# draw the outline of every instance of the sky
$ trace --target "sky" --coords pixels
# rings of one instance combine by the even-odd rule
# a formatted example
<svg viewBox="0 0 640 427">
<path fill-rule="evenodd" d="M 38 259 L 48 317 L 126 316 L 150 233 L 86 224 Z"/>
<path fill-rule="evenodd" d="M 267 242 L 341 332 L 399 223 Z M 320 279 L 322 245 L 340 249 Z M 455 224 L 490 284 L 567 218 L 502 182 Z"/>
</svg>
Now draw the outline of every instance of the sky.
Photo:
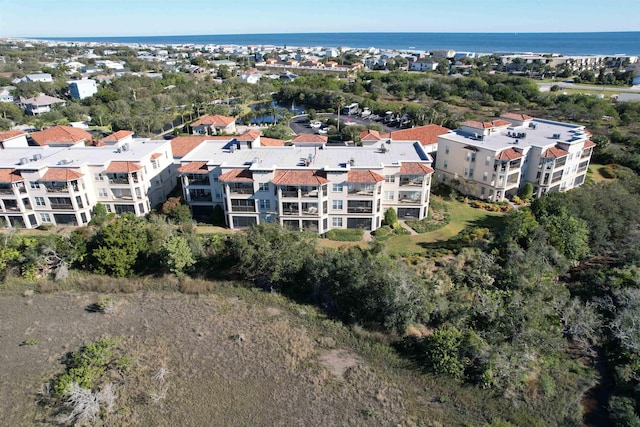
<svg viewBox="0 0 640 427">
<path fill-rule="evenodd" d="M 589 32 L 596 31 L 640 31 L 640 0 L 540 0 L 525 2 L 513 0 L 278 0 L 27 0 L 0 0 L 0 37 L 38 37 L 180 35 L 289 33 L 344 32 Z"/>
</svg>

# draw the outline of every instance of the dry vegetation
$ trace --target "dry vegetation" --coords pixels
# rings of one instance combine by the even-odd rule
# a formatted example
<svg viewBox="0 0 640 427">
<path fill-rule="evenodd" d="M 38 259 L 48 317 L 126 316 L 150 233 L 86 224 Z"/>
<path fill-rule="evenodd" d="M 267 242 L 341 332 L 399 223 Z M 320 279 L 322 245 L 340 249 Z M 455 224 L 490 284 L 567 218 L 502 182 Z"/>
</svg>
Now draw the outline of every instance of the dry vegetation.
<svg viewBox="0 0 640 427">
<path fill-rule="evenodd" d="M 105 337 L 116 338 L 119 356 L 127 359 L 127 368 L 114 371 L 108 379 L 113 384 L 116 399 L 105 425 L 210 425 L 213 419 L 219 425 L 445 425 L 465 423 L 485 424 L 502 411 L 499 401 L 479 390 L 466 388 L 454 393 L 446 383 L 415 370 L 386 344 L 382 337 L 357 328 L 349 329 L 319 314 L 314 308 L 290 303 L 280 296 L 218 284 L 216 293 L 203 289 L 203 284 L 189 281 L 187 290 L 199 295 L 188 295 L 175 292 L 150 291 L 150 282 L 140 286 L 147 291 L 102 295 L 94 293 L 55 292 L 50 294 L 11 291 L 0 297 L 0 354 L 4 363 L 0 375 L 0 410 L 5 425 L 17 426 L 59 422 L 63 419 L 50 407 L 37 403 L 48 382 L 64 371 L 63 359 L 66 354 Z M 118 309 L 107 315 L 89 308 L 106 300 Z M 74 395 L 94 405 L 97 394 L 89 396 L 77 389 Z M 465 404 L 473 393 L 473 405 Z"/>
</svg>

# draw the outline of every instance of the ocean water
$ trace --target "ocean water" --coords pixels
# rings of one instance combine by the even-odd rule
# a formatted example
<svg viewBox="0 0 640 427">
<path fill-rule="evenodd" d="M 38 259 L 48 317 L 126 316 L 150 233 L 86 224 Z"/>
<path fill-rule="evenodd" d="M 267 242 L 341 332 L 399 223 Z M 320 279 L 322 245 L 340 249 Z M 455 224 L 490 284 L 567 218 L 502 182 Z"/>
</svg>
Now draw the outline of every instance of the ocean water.
<svg viewBox="0 0 640 427">
<path fill-rule="evenodd" d="M 557 53 L 565 55 L 598 55 L 617 54 L 640 55 L 640 32 L 592 32 L 590 33 L 302 33 L 268 34 L 210 35 L 104 37 L 47 38 L 47 40 L 101 42 L 141 44 L 199 44 L 269 45 L 305 47 L 309 46 L 366 48 L 370 47 L 419 51 L 439 49 L 450 49 L 462 52 L 491 53 L 520 53 L 525 52 L 548 53 Z"/>
</svg>

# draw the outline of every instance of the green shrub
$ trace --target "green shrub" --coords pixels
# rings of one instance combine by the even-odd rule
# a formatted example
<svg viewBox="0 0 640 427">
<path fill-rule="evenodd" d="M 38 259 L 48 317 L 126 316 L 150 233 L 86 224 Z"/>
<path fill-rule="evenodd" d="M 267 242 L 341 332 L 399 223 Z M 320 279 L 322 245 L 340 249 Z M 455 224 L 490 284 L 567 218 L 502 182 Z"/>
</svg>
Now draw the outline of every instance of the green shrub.
<svg viewBox="0 0 640 427">
<path fill-rule="evenodd" d="M 53 386 L 54 393 L 59 397 L 64 396 L 67 391 L 70 390 L 72 383 L 77 383 L 83 388 L 91 388 L 96 380 L 102 376 L 111 362 L 113 357 L 113 349 L 116 341 L 103 339 L 93 343 L 83 346 L 80 350 L 68 356 L 66 371 L 55 380 Z"/>
<path fill-rule="evenodd" d="M 50 223 L 43 223 L 37 227 L 38 230 L 49 231 L 53 229 L 55 227 L 54 224 Z"/>
<path fill-rule="evenodd" d="M 434 197 L 431 201 L 429 208 L 429 213 L 427 217 L 421 220 L 407 220 L 406 224 L 418 233 L 424 233 L 434 231 L 447 225 L 450 221 L 449 206 L 439 199 Z"/>
<path fill-rule="evenodd" d="M 359 241 L 363 238 L 364 230 L 362 229 L 333 229 L 328 231 L 325 235 L 326 239 L 337 241 Z"/>
</svg>

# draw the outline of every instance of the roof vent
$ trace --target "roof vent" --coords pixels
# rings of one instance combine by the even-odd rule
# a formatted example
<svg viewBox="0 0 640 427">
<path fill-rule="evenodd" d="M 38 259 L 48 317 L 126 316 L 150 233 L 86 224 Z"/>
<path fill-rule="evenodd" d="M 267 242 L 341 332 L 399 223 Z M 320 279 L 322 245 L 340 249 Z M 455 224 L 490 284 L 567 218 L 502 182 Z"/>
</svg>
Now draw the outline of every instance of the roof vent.
<svg viewBox="0 0 640 427">
<path fill-rule="evenodd" d="M 514 144 L 518 145 L 516 144 L 519 144 L 519 140 L 517 138 L 514 143 Z"/>
<path fill-rule="evenodd" d="M 555 139 L 559 139 L 561 136 L 561 134 L 559 133 L 555 133 L 554 135 L 553 133 L 553 138 Z"/>
<path fill-rule="evenodd" d="M 352 158 L 350 158 L 349 162 L 350 166 L 354 166 L 355 164 L 355 160 L 352 156 Z"/>
<path fill-rule="evenodd" d="M 71 163 L 71 161 L 66 159 L 63 159 L 59 161 L 58 160 L 57 165 L 65 165 Z"/>
<path fill-rule="evenodd" d="M 33 155 L 33 161 L 36 161 L 42 159 L 42 154 L 38 153 Z"/>
<path fill-rule="evenodd" d="M 29 161 L 30 160 L 26 157 L 24 157 L 20 159 L 19 164 L 20 165 L 24 165 L 28 163 Z"/>
<path fill-rule="evenodd" d="M 126 143 L 122 145 L 122 151 L 124 152 L 129 150 L 129 148 L 130 148 L 128 143 Z"/>
</svg>

